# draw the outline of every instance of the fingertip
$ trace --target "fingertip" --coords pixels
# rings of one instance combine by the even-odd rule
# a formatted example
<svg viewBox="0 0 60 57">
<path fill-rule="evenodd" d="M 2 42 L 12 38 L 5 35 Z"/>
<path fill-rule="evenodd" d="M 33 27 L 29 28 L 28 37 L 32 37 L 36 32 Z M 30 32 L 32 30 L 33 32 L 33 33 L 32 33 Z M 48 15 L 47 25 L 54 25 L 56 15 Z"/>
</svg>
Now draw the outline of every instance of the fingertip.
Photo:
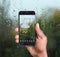
<svg viewBox="0 0 60 57">
<path fill-rule="evenodd" d="M 15 42 L 18 43 L 19 43 L 19 35 L 16 35 L 15 38 Z"/>
<path fill-rule="evenodd" d="M 39 27 L 39 23 L 36 23 L 36 26 Z"/>
<path fill-rule="evenodd" d="M 37 23 L 35 27 L 35 30 L 38 36 L 40 30 L 39 25 L 39 23 Z"/>
<path fill-rule="evenodd" d="M 15 40 L 16 43 L 19 43 L 19 40 Z"/>
<path fill-rule="evenodd" d="M 39 24 L 38 22 L 35 27 L 36 31 L 38 29 L 40 29 Z"/>
<path fill-rule="evenodd" d="M 15 32 L 18 32 L 18 28 L 15 28 Z"/>
<path fill-rule="evenodd" d="M 19 34 L 15 35 L 15 39 L 18 38 L 19 40 L 19 35 L 17 35 Z"/>
</svg>

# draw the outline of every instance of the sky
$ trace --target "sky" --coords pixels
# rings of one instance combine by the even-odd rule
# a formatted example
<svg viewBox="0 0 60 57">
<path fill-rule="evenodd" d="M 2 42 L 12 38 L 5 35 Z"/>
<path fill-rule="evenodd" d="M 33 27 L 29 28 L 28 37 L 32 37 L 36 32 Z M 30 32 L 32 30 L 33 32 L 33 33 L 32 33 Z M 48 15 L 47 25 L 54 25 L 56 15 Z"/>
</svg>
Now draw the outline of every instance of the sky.
<svg viewBox="0 0 60 57">
<path fill-rule="evenodd" d="M 18 18 L 18 12 L 22 10 L 34 10 L 38 16 L 39 15 L 42 13 L 42 9 L 49 8 L 60 8 L 60 0 L 10 0 L 10 8 L 9 12 L 11 17 Z"/>
</svg>

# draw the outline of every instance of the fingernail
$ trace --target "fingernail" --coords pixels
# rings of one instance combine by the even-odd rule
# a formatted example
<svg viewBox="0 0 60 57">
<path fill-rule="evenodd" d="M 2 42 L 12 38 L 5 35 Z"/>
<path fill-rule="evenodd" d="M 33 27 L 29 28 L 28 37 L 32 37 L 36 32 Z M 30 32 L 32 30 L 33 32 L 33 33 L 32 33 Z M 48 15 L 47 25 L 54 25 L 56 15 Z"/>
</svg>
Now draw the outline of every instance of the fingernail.
<svg viewBox="0 0 60 57">
<path fill-rule="evenodd" d="M 37 27 L 39 28 L 39 23 L 37 23 Z"/>
</svg>

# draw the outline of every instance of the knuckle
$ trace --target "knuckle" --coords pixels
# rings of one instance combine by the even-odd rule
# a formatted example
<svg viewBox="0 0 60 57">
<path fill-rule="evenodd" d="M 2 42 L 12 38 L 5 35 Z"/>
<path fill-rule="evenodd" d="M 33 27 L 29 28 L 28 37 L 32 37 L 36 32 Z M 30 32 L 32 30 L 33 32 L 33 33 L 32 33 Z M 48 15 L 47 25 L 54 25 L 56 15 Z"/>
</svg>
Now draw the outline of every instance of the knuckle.
<svg viewBox="0 0 60 57">
<path fill-rule="evenodd" d="M 47 40 L 47 36 L 44 36 L 44 40 Z"/>
</svg>

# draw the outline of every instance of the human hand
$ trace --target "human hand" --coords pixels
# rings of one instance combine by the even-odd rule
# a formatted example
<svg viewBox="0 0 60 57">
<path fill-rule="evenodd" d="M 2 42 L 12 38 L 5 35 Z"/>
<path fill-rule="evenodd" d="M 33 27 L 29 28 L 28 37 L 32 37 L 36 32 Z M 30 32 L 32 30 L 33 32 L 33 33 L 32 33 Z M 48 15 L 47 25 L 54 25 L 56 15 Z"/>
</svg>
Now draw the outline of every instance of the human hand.
<svg viewBox="0 0 60 57">
<path fill-rule="evenodd" d="M 35 27 L 36 32 L 37 36 L 36 37 L 36 41 L 35 46 L 27 46 L 26 45 L 27 49 L 33 57 L 47 57 L 47 52 L 46 48 L 47 44 L 47 38 L 43 32 L 39 27 L 39 26 L 38 22 Z M 16 35 L 15 39 L 16 37 L 16 43 L 19 43 L 19 35 Z M 15 31 L 18 31 L 18 28 L 16 28 Z"/>
</svg>

